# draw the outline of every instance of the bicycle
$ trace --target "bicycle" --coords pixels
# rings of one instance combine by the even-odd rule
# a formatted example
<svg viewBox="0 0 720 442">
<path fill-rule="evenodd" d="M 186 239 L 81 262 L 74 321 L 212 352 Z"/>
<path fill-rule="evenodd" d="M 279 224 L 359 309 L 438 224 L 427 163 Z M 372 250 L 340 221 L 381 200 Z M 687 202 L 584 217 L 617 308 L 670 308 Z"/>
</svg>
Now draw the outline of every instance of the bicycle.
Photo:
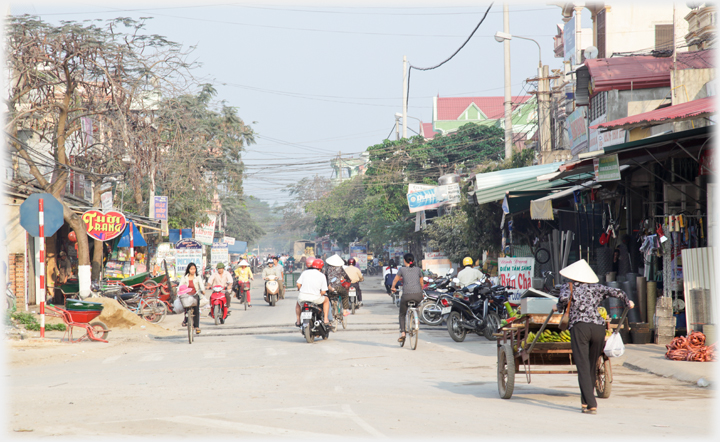
<svg viewBox="0 0 720 442">
<path fill-rule="evenodd" d="M 406 339 L 400 342 L 400 346 L 404 347 L 405 340 L 409 340 L 411 350 L 416 350 L 419 336 L 419 321 L 418 312 L 415 301 L 408 301 L 408 309 L 406 313 L 405 329 Z"/>
<path fill-rule="evenodd" d="M 331 302 L 330 311 L 333 315 L 332 330 L 334 333 L 337 329 L 338 319 L 345 330 L 346 329 L 347 323 L 346 317 L 344 315 L 343 307 L 340 301 L 340 297 L 337 293 Z"/>
<path fill-rule="evenodd" d="M 194 321 L 193 306 L 187 306 L 189 307 L 184 307 L 187 327 L 189 344 L 193 343 L 195 333 L 193 325 Z M 195 299 L 195 305 L 199 306 L 199 295 L 188 295 Z M 199 307 L 198 309 L 198 316 L 199 314 Z"/>
<path fill-rule="evenodd" d="M 122 299 L 122 295 L 116 295 L 114 298 L 118 303 L 130 311 L 140 316 L 147 321 L 153 323 L 159 323 L 164 319 L 167 313 L 167 307 L 165 303 L 161 301 L 160 302 L 156 296 L 148 296 L 148 292 L 142 291 L 138 293 L 135 293 L 133 297 L 126 300 Z"/>
</svg>

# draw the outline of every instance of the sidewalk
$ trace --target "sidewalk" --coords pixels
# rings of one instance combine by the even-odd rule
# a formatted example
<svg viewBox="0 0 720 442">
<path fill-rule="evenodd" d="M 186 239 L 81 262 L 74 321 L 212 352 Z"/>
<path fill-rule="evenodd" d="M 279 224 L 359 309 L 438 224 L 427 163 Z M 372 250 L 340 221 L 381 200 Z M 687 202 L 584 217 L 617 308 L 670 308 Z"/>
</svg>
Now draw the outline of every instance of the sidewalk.
<svg viewBox="0 0 720 442">
<path fill-rule="evenodd" d="M 665 377 L 671 377 L 680 381 L 691 383 L 701 386 L 707 386 L 713 383 L 716 376 L 716 362 L 690 362 L 669 360 L 664 356 L 667 350 L 664 345 L 650 344 L 639 345 L 635 344 L 626 344 L 624 356 L 613 361 L 613 365 L 621 364 L 625 367 L 630 369 L 647 372 Z"/>
</svg>

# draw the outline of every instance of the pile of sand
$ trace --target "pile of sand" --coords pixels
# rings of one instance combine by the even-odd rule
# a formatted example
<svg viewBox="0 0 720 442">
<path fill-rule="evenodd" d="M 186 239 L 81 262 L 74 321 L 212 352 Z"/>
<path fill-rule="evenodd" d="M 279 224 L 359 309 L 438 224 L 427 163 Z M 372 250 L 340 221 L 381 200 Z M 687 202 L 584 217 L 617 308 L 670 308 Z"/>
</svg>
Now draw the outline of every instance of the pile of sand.
<svg viewBox="0 0 720 442">
<path fill-rule="evenodd" d="M 166 328 L 149 322 L 119 304 L 115 299 L 103 297 L 87 299 L 96 302 L 101 302 L 104 306 L 102 313 L 96 318 L 103 322 L 111 329 L 117 328 L 142 331 L 145 332 L 168 332 Z"/>
</svg>

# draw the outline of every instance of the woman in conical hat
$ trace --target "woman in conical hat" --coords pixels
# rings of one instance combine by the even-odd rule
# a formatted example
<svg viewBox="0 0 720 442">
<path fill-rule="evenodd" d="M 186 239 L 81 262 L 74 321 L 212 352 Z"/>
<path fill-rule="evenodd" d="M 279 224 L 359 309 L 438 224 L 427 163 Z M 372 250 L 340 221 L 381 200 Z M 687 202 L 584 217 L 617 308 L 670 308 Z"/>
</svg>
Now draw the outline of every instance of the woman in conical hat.
<svg viewBox="0 0 720 442">
<path fill-rule="evenodd" d="M 570 299 L 569 326 L 573 359 L 577 368 L 579 385 L 581 392 L 581 409 L 582 413 L 596 414 L 597 402 L 594 393 L 597 366 L 597 362 L 603 351 L 605 339 L 605 320 L 599 315 L 598 308 L 603 300 L 609 297 L 614 297 L 623 301 L 628 308 L 633 308 L 634 304 L 622 290 L 608 287 L 598 284 L 598 277 L 585 260 L 582 259 L 560 270 L 560 275 L 571 281 L 561 286 L 558 302 L 554 310 L 564 311 Z"/>
</svg>

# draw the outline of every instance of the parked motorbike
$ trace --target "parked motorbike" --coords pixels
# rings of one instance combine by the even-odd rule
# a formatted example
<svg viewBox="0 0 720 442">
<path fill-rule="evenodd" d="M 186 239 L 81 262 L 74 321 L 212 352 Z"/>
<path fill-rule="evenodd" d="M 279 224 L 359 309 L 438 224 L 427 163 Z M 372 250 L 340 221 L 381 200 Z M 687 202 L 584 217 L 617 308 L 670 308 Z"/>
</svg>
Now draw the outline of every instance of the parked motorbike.
<svg viewBox="0 0 720 442">
<path fill-rule="evenodd" d="M 308 343 L 313 343 L 315 337 L 320 337 L 323 339 L 329 338 L 330 326 L 323 323 L 323 317 L 322 306 L 312 303 L 306 302 L 302 304 L 301 311 L 301 332 Z"/>
<path fill-rule="evenodd" d="M 228 314 L 227 301 L 222 285 L 216 285 L 212 287 L 212 293 L 210 297 L 210 315 L 215 321 L 215 325 L 224 324 Z"/>
<path fill-rule="evenodd" d="M 269 303 L 273 307 L 279 299 L 280 285 L 278 279 L 276 275 L 269 275 L 268 279 L 265 283 L 265 293 L 264 297 L 265 301 Z"/>
<path fill-rule="evenodd" d="M 472 294 L 466 295 L 457 293 L 453 296 L 444 295 L 440 301 L 443 307 L 441 312 L 447 324 L 448 332 L 451 338 L 457 342 L 463 342 L 468 332 L 474 332 L 490 340 L 497 340 L 493 335 L 499 328 L 501 319 L 497 312 L 491 309 L 492 289 L 484 288 L 479 285 L 465 287 L 462 292 L 472 290 Z"/>
</svg>

